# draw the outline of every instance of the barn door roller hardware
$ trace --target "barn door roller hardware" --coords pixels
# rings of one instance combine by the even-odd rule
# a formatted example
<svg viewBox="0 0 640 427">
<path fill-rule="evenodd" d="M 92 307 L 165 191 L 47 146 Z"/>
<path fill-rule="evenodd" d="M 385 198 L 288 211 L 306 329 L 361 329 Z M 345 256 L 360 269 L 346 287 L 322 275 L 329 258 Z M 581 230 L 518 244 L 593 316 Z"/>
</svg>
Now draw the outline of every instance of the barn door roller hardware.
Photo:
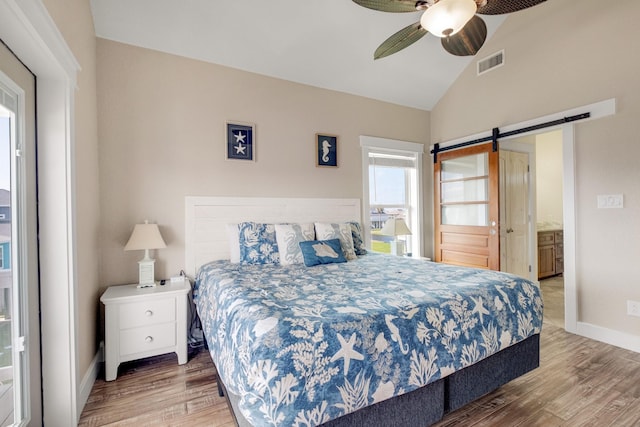
<svg viewBox="0 0 640 427">
<path fill-rule="evenodd" d="M 485 142 L 491 141 L 493 145 L 493 151 L 498 151 L 498 139 L 512 136 L 562 124 L 585 119 L 590 117 L 590 112 L 584 113 L 534 125 L 514 130 L 508 132 L 500 133 L 499 128 L 493 128 L 491 136 L 468 141 L 441 148 L 439 143 L 434 144 L 432 152 L 435 164 L 437 161 L 437 157 L 438 153 L 457 149 Z"/>
</svg>

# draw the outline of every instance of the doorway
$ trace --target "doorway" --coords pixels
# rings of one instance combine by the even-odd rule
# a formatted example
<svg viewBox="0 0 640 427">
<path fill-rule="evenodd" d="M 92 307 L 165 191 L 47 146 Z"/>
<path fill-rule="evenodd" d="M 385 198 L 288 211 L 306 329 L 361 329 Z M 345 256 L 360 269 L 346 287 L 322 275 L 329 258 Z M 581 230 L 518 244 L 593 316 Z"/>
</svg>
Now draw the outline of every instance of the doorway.
<svg viewBox="0 0 640 427">
<path fill-rule="evenodd" d="M 559 125 L 544 128 L 548 131 L 555 130 L 562 130 L 562 166 L 563 204 L 563 252 L 564 270 L 563 275 L 564 293 L 565 331 L 572 333 L 589 336 L 589 331 L 584 324 L 578 322 L 577 311 L 576 256 L 576 196 L 575 133 L 575 122 L 567 122 L 565 118 L 589 112 L 589 117 L 580 120 L 580 122 L 599 119 L 616 114 L 616 99 L 609 99 L 552 114 L 513 124 L 500 129 L 501 134 L 538 126 L 542 123 L 557 121 Z M 467 141 L 487 137 L 487 133 L 479 133 L 439 144 L 439 148 L 446 148 Z M 501 143 L 507 142 L 506 138 Z M 530 133 L 534 134 L 535 130 Z"/>
<path fill-rule="evenodd" d="M 501 143 L 501 185 L 501 264 L 502 270 L 540 281 L 545 305 L 545 319 L 558 326 L 564 328 L 564 307 L 565 303 L 564 288 L 563 197 L 563 132 L 561 128 L 551 131 L 508 140 Z M 522 233 L 516 233 L 526 217 L 521 213 L 527 208 L 530 220 L 529 241 L 526 247 L 522 238 L 510 239 Z M 529 174 L 524 174 L 522 164 L 528 162 Z M 528 203 L 522 200 L 523 194 L 527 194 Z M 515 182 L 510 187 L 506 182 Z"/>
</svg>

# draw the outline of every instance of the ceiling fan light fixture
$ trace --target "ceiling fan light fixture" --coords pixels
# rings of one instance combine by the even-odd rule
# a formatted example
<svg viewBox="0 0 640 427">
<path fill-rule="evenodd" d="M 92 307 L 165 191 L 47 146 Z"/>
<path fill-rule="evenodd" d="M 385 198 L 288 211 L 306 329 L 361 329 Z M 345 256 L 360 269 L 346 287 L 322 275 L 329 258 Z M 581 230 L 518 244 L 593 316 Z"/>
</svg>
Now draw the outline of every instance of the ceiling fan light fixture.
<svg viewBox="0 0 640 427">
<path fill-rule="evenodd" d="M 454 34 L 461 30 L 465 25 L 475 14 L 477 10 L 477 5 L 475 0 L 440 0 L 425 11 L 422 16 L 420 21 L 420 25 L 429 32 L 438 37 L 446 37 Z"/>
</svg>

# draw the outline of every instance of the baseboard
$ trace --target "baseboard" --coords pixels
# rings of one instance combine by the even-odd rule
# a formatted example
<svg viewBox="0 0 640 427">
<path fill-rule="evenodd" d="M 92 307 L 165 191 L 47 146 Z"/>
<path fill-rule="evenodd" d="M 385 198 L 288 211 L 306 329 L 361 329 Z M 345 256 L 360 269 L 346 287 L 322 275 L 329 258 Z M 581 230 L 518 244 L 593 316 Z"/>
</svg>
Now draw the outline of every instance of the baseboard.
<svg viewBox="0 0 640 427">
<path fill-rule="evenodd" d="M 640 353 L 640 336 L 630 334 L 614 330 L 583 322 L 577 322 L 577 334 L 589 338 L 609 344 L 632 351 Z"/>
<path fill-rule="evenodd" d="M 92 360 L 90 365 L 81 382 L 78 390 L 77 401 L 77 415 L 78 419 L 77 422 L 79 422 L 80 417 L 92 390 L 92 388 L 97 378 L 100 371 L 100 365 L 104 360 L 104 342 L 101 342 L 98 351 Z"/>
</svg>

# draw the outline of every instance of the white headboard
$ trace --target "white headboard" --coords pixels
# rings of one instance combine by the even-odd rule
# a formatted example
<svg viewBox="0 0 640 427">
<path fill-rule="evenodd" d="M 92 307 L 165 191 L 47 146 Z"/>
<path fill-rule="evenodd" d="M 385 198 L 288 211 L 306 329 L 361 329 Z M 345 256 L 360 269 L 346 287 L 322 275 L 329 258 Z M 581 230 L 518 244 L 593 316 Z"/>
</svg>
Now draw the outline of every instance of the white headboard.
<svg viewBox="0 0 640 427">
<path fill-rule="evenodd" d="M 333 222 L 354 220 L 362 223 L 360 199 L 272 198 L 218 197 L 196 197 L 186 196 L 185 201 L 185 223 L 186 227 L 185 238 L 185 267 L 188 275 L 194 277 L 199 267 L 208 262 L 221 259 L 229 259 L 229 242 L 226 228 L 227 224 L 249 221 L 269 223 Z"/>
</svg>

